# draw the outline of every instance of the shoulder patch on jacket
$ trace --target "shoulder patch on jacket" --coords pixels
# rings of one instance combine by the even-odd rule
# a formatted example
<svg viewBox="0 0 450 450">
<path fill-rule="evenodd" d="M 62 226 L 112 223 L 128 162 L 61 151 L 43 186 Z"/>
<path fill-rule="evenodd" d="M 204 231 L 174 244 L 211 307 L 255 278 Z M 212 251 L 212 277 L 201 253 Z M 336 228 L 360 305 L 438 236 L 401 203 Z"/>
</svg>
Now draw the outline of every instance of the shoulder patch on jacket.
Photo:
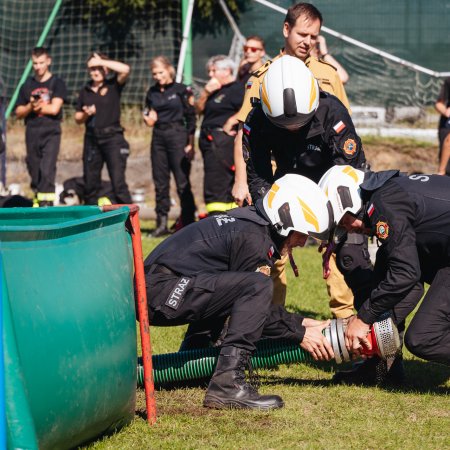
<svg viewBox="0 0 450 450">
<path fill-rule="evenodd" d="M 337 70 L 333 65 L 317 58 L 312 56 L 309 56 L 305 61 L 305 65 L 312 71 L 313 71 L 312 67 L 319 68 L 320 68 L 320 66 L 328 68 L 332 68 L 335 73 Z"/>
<path fill-rule="evenodd" d="M 344 153 L 350 156 L 353 156 L 356 152 L 358 148 L 357 146 L 357 142 L 353 139 L 349 138 L 344 142 L 343 149 Z"/>
<path fill-rule="evenodd" d="M 267 62 L 254 72 L 253 71 L 252 76 L 258 78 L 265 74 L 267 71 L 269 67 L 272 62 L 272 60 L 268 60 Z"/>
<path fill-rule="evenodd" d="M 390 229 L 389 225 L 386 221 L 380 220 L 376 223 L 376 235 L 378 239 L 385 240 L 389 237 L 389 233 Z"/>
</svg>

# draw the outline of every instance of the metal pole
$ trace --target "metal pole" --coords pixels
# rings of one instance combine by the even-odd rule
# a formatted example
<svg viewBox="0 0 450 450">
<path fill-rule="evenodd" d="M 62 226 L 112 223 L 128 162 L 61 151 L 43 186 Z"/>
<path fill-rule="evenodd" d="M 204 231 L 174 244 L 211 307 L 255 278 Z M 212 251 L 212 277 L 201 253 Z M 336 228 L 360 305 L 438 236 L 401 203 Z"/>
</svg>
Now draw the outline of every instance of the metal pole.
<svg viewBox="0 0 450 450">
<path fill-rule="evenodd" d="M 147 420 L 150 425 L 155 424 L 157 416 L 155 395 L 153 378 L 152 355 L 148 309 L 143 258 L 141 235 L 139 219 L 139 206 L 132 204 L 127 205 L 107 205 L 102 207 L 102 211 L 106 212 L 126 206 L 130 209 L 130 219 L 134 266 L 135 270 L 136 296 L 136 306 L 139 321 L 144 372 L 144 383 L 146 402 L 147 416 Z"/>
<path fill-rule="evenodd" d="M 188 85 L 192 83 L 192 49 L 191 28 L 192 16 L 194 4 L 194 0 L 182 0 L 182 8 L 183 32 L 182 43 L 181 45 L 176 77 L 176 82 L 182 82 L 183 72 L 184 70 L 184 83 Z"/>
<path fill-rule="evenodd" d="M 56 0 L 52 11 L 43 30 L 39 39 L 38 40 L 36 45 L 37 47 L 42 46 L 54 22 L 63 0 Z M 5 117 L 7 120 L 15 104 L 21 87 L 25 81 L 29 74 L 32 66 L 32 62 L 30 58 L 27 64 L 25 69 L 11 99 L 5 114 Z"/>
</svg>

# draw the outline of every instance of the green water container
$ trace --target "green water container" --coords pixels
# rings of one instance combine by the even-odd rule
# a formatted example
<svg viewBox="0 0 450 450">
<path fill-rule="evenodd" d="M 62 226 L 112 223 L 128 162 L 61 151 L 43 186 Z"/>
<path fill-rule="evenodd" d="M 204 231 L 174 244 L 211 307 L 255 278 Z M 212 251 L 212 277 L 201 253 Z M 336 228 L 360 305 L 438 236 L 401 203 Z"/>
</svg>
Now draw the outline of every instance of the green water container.
<svg viewBox="0 0 450 450">
<path fill-rule="evenodd" d="M 70 448 L 120 427 L 133 419 L 135 410 L 137 349 L 133 287 L 133 263 L 131 237 L 125 226 L 130 211 L 125 207 L 106 213 L 94 207 L 27 208 L 0 209 L 0 248 L 4 272 L 0 274 L 3 302 L 3 329 L 5 369 L 5 397 L 9 448 Z"/>
</svg>

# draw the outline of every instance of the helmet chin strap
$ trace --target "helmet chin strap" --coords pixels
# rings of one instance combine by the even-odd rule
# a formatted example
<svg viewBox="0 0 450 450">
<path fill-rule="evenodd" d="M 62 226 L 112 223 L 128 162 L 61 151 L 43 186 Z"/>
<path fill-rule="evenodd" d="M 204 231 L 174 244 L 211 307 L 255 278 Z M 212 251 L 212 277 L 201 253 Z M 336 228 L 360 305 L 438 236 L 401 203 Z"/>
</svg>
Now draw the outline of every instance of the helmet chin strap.
<svg viewBox="0 0 450 450">
<path fill-rule="evenodd" d="M 288 252 L 289 260 L 291 267 L 294 273 L 295 277 L 299 277 L 299 271 L 292 254 L 292 249 L 290 248 L 288 248 Z"/>
</svg>

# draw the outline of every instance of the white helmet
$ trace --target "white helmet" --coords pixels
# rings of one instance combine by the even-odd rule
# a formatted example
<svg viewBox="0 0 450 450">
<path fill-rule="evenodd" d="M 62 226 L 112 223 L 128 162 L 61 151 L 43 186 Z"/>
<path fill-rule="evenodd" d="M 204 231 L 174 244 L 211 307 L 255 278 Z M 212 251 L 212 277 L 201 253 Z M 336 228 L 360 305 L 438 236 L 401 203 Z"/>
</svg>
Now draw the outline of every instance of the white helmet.
<svg viewBox="0 0 450 450">
<path fill-rule="evenodd" d="M 287 55 L 283 55 L 272 63 L 265 75 L 260 87 L 260 97 L 263 110 L 265 114 L 276 126 L 293 130 L 299 129 L 306 124 L 312 119 L 319 104 L 319 88 L 318 83 L 311 72 L 302 61 L 295 57 Z"/>
<path fill-rule="evenodd" d="M 332 208 L 330 203 L 317 184 L 311 180 L 303 176 L 295 174 L 287 174 L 276 181 L 263 198 L 263 208 L 270 221 L 275 227 L 280 235 L 287 236 L 292 231 L 297 231 L 311 236 L 320 240 L 327 240 L 333 224 Z"/>
<path fill-rule="evenodd" d="M 356 216 L 360 211 L 363 205 L 360 193 L 360 186 L 364 180 L 364 172 L 347 165 L 339 165 L 331 168 L 324 174 L 319 182 L 319 186 L 323 191 L 330 201 L 333 209 L 334 219 L 336 225 L 338 224 L 346 212 L 348 212 Z"/>
</svg>

